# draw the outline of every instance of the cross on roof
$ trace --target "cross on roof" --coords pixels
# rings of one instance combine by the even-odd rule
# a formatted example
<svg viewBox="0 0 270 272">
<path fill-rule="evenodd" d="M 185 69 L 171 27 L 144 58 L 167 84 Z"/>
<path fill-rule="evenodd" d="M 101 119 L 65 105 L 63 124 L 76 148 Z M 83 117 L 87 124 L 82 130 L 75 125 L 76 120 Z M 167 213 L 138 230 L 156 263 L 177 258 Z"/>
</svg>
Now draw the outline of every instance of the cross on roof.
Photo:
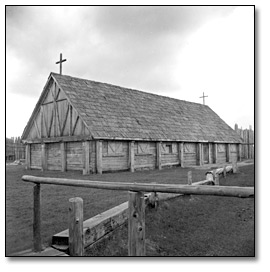
<svg viewBox="0 0 270 272">
<path fill-rule="evenodd" d="M 62 75 L 62 63 L 66 61 L 66 59 L 63 60 L 62 57 L 62 53 L 60 53 L 60 60 L 56 62 L 56 64 L 60 64 L 60 75 Z"/>
<path fill-rule="evenodd" d="M 203 96 L 199 98 L 203 98 L 203 103 L 205 106 L 205 97 L 209 97 L 207 96 L 205 96 L 204 93 L 203 91 Z"/>
</svg>

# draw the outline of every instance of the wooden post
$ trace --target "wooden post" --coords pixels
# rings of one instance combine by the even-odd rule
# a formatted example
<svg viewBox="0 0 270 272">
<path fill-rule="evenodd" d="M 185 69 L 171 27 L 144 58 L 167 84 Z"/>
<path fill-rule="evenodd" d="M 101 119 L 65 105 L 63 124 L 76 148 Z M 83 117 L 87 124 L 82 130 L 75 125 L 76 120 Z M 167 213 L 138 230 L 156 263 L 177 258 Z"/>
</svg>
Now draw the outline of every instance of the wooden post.
<svg viewBox="0 0 270 272">
<path fill-rule="evenodd" d="M 156 144 L 157 156 L 157 167 L 160 171 L 162 169 L 161 162 L 161 142 L 157 142 Z"/>
<path fill-rule="evenodd" d="M 47 158 L 46 149 L 46 145 L 47 144 L 43 143 L 41 145 L 41 169 L 42 171 L 47 170 Z"/>
<path fill-rule="evenodd" d="M 217 143 L 214 143 L 214 163 L 217 164 L 218 158 L 218 152 Z"/>
<path fill-rule="evenodd" d="M 219 186 L 219 174 L 215 173 L 215 185 Z"/>
<path fill-rule="evenodd" d="M 130 172 L 134 172 L 134 141 L 130 141 L 132 142 L 129 142 L 129 158 L 130 168 Z"/>
<path fill-rule="evenodd" d="M 65 172 L 67 168 L 67 164 L 66 149 L 66 144 L 65 142 L 61 142 L 60 144 L 61 154 L 61 171 L 64 172 Z"/>
<path fill-rule="evenodd" d="M 128 255 L 131 256 L 145 256 L 145 208 L 144 193 L 142 192 L 129 192 L 129 208 L 128 231 Z"/>
<path fill-rule="evenodd" d="M 197 165 L 203 166 L 202 165 L 202 145 L 203 144 L 199 143 L 197 145 Z"/>
<path fill-rule="evenodd" d="M 226 165 L 224 165 L 223 170 L 223 177 L 226 178 Z"/>
<path fill-rule="evenodd" d="M 226 161 L 229 162 L 231 161 L 231 154 L 230 150 L 231 148 L 229 142 L 226 147 Z"/>
<path fill-rule="evenodd" d="M 238 161 L 241 161 L 242 147 L 242 146 L 240 143 L 238 146 Z"/>
<path fill-rule="evenodd" d="M 184 167 L 184 143 L 182 142 L 180 143 L 179 144 L 179 151 L 180 155 L 179 153 L 180 159 L 180 164 L 183 169 Z"/>
<path fill-rule="evenodd" d="M 34 252 L 39 252 L 42 250 L 41 233 L 41 205 L 40 188 L 40 184 L 35 184 L 33 188 L 33 232 Z"/>
<path fill-rule="evenodd" d="M 89 141 L 85 141 L 84 144 L 84 165 L 83 174 L 85 175 L 89 175 L 90 171 L 90 143 Z"/>
<path fill-rule="evenodd" d="M 97 140 L 96 143 L 96 162 L 97 172 L 98 174 L 102 174 L 102 141 Z"/>
<path fill-rule="evenodd" d="M 237 173 L 238 172 L 238 168 L 237 163 L 236 161 L 233 161 L 232 164 L 233 173 Z"/>
<path fill-rule="evenodd" d="M 31 169 L 31 148 L 30 144 L 26 144 L 25 153 L 25 163 L 26 161 L 25 169 Z"/>
<path fill-rule="evenodd" d="M 212 151 L 211 153 L 212 148 L 212 144 L 210 143 L 208 143 L 208 156 L 209 164 L 213 163 L 212 162 L 212 157 L 211 155 Z"/>
<path fill-rule="evenodd" d="M 188 171 L 188 185 L 192 185 L 192 171 Z"/>
<path fill-rule="evenodd" d="M 210 181 L 214 181 L 214 176 L 212 172 L 207 172 L 206 175 L 206 180 Z"/>
<path fill-rule="evenodd" d="M 69 252 L 70 256 L 83 256 L 84 252 L 84 247 L 83 226 L 83 201 L 81 198 L 78 197 L 69 199 Z"/>
</svg>

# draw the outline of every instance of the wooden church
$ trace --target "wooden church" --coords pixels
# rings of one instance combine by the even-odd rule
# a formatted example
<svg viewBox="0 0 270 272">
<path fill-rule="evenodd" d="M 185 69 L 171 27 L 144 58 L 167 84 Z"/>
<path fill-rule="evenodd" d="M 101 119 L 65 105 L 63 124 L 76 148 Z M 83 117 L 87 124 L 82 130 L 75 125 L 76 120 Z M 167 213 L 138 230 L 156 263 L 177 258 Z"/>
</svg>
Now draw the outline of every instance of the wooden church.
<svg viewBox="0 0 270 272">
<path fill-rule="evenodd" d="M 182 167 L 212 163 L 223 163 L 240 160 L 241 138 L 213 111 L 206 105 L 184 101 L 112 85 L 55 73 L 51 73 L 42 93 L 23 133 L 22 138 L 26 146 L 26 164 L 28 169 L 55 170 L 63 171 L 72 170 L 81 170 L 84 174 L 123 170 L 135 171 L 145 169 L 159 169 L 177 164 Z"/>
</svg>

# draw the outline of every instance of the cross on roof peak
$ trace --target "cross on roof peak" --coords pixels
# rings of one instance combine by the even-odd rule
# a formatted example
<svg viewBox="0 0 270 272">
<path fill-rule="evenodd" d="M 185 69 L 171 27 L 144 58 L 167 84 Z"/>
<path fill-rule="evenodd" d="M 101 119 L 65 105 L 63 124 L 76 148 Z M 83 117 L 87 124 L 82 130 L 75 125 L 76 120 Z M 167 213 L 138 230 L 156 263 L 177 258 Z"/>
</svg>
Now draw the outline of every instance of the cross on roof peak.
<svg viewBox="0 0 270 272">
<path fill-rule="evenodd" d="M 205 97 L 209 97 L 207 96 L 205 96 L 204 93 L 203 91 L 203 96 L 199 98 L 203 98 L 203 105 L 205 105 Z"/>
<path fill-rule="evenodd" d="M 66 59 L 62 59 L 62 53 L 60 53 L 60 60 L 56 62 L 56 64 L 60 64 L 60 75 L 62 75 L 62 63 L 66 61 Z"/>
</svg>

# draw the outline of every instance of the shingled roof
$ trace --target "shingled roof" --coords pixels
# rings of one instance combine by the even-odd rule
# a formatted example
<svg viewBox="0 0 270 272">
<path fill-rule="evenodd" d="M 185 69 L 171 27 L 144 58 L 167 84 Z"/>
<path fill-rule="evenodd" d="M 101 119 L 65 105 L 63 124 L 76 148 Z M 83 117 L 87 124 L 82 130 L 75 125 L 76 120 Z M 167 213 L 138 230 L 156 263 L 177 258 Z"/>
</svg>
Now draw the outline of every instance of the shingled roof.
<svg viewBox="0 0 270 272">
<path fill-rule="evenodd" d="M 241 138 L 236 134 L 234 130 L 225 123 L 215 112 L 205 105 L 175 99 L 117 86 L 69 76 L 52 73 L 50 74 L 57 82 L 88 127 L 94 139 L 115 139 L 173 141 L 192 141 L 197 142 L 201 141 L 218 142 L 241 142 Z"/>
</svg>

